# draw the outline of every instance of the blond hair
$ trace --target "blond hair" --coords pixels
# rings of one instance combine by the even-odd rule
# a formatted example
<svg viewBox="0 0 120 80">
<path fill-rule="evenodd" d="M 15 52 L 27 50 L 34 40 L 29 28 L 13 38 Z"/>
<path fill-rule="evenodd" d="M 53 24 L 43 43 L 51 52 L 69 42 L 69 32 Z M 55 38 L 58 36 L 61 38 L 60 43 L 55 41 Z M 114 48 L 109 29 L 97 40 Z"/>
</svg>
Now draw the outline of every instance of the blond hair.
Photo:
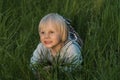
<svg viewBox="0 0 120 80">
<path fill-rule="evenodd" d="M 55 27 L 60 33 L 62 41 L 65 42 L 68 38 L 68 30 L 67 26 L 65 22 L 65 19 L 61 16 L 59 14 L 53 13 L 51 13 L 47 15 L 42 18 L 39 24 L 39 29 L 38 27 L 39 32 L 41 28 L 45 27 L 47 22 L 50 21 L 54 24 L 55 24 Z"/>
</svg>

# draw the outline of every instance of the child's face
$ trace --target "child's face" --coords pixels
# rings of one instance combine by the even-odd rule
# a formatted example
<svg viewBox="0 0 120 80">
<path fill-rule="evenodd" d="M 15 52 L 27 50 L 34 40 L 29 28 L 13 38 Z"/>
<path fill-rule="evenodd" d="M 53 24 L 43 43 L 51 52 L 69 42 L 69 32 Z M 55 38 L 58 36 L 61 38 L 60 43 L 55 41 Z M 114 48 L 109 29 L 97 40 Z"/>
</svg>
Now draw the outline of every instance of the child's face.
<svg viewBox="0 0 120 80">
<path fill-rule="evenodd" d="M 56 28 L 55 25 L 56 27 L 56 25 L 49 21 L 48 23 L 47 21 L 47 23 L 44 28 L 43 26 L 40 30 L 40 34 L 39 32 L 40 36 L 40 39 L 44 46 L 46 46 L 46 47 L 51 49 L 58 48 L 60 47 L 61 43 L 61 37 L 59 32 Z"/>
</svg>

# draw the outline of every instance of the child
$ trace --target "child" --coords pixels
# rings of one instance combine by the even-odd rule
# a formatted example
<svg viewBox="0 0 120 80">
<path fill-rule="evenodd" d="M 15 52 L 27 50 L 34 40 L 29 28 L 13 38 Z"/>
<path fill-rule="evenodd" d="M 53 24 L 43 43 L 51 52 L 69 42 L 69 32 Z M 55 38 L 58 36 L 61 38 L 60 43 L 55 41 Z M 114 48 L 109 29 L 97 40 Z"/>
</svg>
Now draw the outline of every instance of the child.
<svg viewBox="0 0 120 80">
<path fill-rule="evenodd" d="M 57 59 L 59 56 L 59 61 L 61 61 L 61 64 L 65 63 L 69 63 L 74 62 L 72 63 L 76 65 L 81 64 L 82 60 L 81 49 L 81 41 L 78 35 L 74 30 L 70 24 L 70 21 L 69 20 L 64 18 L 60 15 L 55 13 L 51 13 L 42 18 L 39 24 L 39 29 L 38 27 L 40 37 L 40 41 L 41 41 L 38 45 L 34 52 L 33 51 L 33 56 L 31 58 L 31 66 L 33 66 L 37 64 L 41 64 L 45 61 L 49 62 L 48 63 L 48 66 L 52 65 L 52 61 L 53 63 L 56 57 Z"/>
</svg>

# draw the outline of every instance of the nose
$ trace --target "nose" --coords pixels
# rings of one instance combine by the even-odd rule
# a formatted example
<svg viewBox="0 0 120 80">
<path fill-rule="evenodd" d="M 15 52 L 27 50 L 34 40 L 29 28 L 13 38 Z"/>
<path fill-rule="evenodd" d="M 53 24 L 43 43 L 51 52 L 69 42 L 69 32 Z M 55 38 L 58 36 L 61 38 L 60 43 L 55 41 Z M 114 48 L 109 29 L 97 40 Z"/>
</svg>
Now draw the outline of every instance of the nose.
<svg viewBox="0 0 120 80">
<path fill-rule="evenodd" d="M 45 38 L 49 38 L 50 37 L 48 33 L 46 33 L 45 36 Z"/>
</svg>

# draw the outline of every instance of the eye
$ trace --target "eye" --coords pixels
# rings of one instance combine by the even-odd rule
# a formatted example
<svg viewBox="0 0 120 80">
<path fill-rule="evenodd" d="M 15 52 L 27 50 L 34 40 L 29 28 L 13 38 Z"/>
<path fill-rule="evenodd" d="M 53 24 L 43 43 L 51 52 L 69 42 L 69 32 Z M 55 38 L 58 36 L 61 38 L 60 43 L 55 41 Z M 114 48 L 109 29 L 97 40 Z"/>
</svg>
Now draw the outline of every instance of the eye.
<svg viewBox="0 0 120 80">
<path fill-rule="evenodd" d="M 43 31 L 41 32 L 39 33 L 41 34 L 45 34 L 45 32 Z"/>
<path fill-rule="evenodd" d="M 55 33 L 53 32 L 55 31 L 50 31 L 51 34 Z"/>
</svg>

